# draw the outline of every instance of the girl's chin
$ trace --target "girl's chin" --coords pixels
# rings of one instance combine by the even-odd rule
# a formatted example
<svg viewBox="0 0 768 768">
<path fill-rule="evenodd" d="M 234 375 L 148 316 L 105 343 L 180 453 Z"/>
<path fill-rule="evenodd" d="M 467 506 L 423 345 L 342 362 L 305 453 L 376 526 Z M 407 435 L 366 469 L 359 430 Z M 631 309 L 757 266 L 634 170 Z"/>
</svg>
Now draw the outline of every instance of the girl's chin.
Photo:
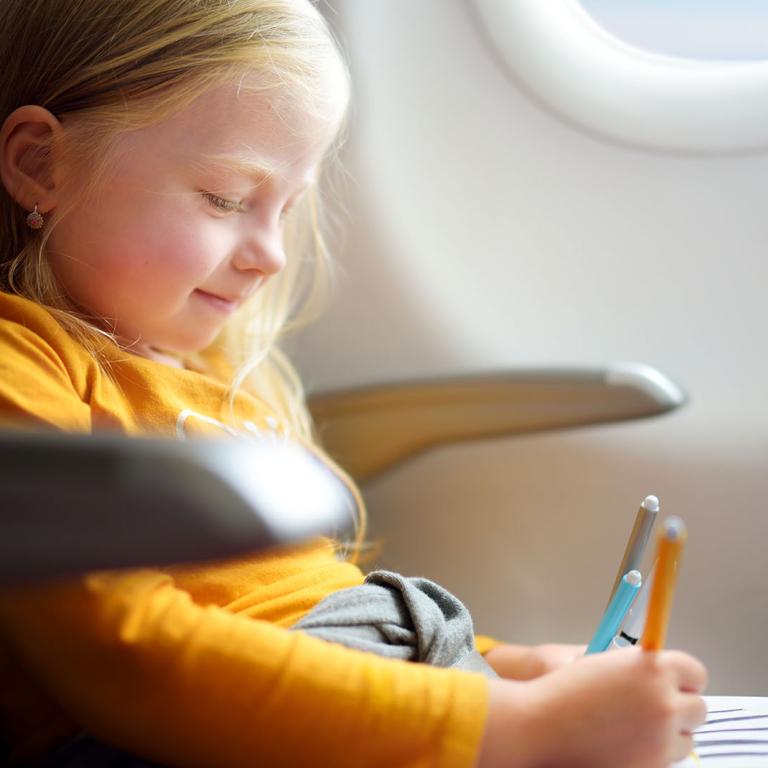
<svg viewBox="0 0 768 768">
<path fill-rule="evenodd" d="M 120 346 L 129 353 L 177 367 L 183 367 L 182 360 L 205 350 L 214 342 L 221 332 L 226 320 L 220 317 L 214 321 L 211 317 L 193 316 L 185 321 L 182 317 L 176 318 L 176 323 L 170 324 L 165 328 L 157 328 L 160 333 L 153 334 L 147 333 L 142 341 L 131 343 L 125 340 L 125 333 L 118 336 Z M 137 328 L 132 335 L 134 339 L 142 334 Z"/>
<path fill-rule="evenodd" d="M 134 347 L 127 349 L 133 354 L 174 367 L 183 368 L 185 358 L 203 351 L 211 345 L 215 339 L 217 334 L 213 332 L 209 337 L 171 345 L 165 345 Z"/>
</svg>

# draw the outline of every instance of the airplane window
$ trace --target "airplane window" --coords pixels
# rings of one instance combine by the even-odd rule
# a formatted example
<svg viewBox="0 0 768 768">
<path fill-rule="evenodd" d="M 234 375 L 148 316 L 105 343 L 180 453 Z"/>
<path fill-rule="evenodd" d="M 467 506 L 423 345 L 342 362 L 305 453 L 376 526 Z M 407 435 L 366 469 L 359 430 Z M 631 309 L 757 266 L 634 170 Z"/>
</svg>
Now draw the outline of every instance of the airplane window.
<svg viewBox="0 0 768 768">
<path fill-rule="evenodd" d="M 709 154 L 754 152 L 763 154 L 768 148 L 768 9 L 766 0 L 548 0 L 467 0 L 476 28 L 495 65 L 504 73 L 513 88 L 523 88 L 554 115 L 600 139 L 656 151 Z M 704 46 L 705 39 L 715 40 L 714 31 L 730 35 L 730 53 L 726 56 L 724 44 Z M 765 55 L 757 55 L 759 34 Z M 660 47 L 676 39 L 676 48 Z"/>
<path fill-rule="evenodd" d="M 580 0 L 582 6 L 608 32 L 635 46 L 666 55 L 696 59 L 733 60 L 753 60 L 768 59 L 768 37 L 765 32 L 768 21 L 768 3 L 762 0 L 630 0 Z"/>
</svg>

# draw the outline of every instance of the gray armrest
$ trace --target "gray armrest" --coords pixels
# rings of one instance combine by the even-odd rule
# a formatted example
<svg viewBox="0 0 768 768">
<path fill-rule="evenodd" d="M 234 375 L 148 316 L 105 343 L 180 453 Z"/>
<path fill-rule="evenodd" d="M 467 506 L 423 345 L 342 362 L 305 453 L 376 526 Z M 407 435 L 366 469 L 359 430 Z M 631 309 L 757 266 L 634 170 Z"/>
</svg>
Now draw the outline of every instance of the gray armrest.
<svg viewBox="0 0 768 768">
<path fill-rule="evenodd" d="M 684 404 L 685 397 L 681 390 L 660 372 L 650 366 L 630 364 L 601 369 L 520 369 L 449 378 L 396 382 L 312 395 L 309 401 L 321 441 L 330 454 L 358 481 L 364 481 L 428 448 L 454 442 L 572 427 L 646 417 L 667 412 Z"/>
<path fill-rule="evenodd" d="M 295 444 L 274 440 L 217 440 L 180 443 L 174 440 L 125 437 L 121 435 L 78 435 L 55 433 L 4 432 L 0 434 L 0 485 L 2 489 L 2 534 L 0 538 L 0 582 L 44 578 L 83 570 L 159 564 L 215 558 L 292 543 L 323 533 L 331 533 L 351 525 L 354 505 L 346 486 L 315 457 Z"/>
</svg>

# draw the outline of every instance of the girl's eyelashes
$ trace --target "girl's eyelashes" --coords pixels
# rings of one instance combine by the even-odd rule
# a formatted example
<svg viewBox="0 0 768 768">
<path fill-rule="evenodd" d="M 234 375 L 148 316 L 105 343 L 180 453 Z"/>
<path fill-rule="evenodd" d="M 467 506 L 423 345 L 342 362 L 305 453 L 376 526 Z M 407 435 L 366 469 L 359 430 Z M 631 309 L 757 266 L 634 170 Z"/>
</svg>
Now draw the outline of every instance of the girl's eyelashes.
<svg viewBox="0 0 768 768">
<path fill-rule="evenodd" d="M 203 192 L 202 195 L 211 206 L 216 210 L 220 212 L 231 212 L 244 213 L 246 210 L 241 201 L 233 201 L 208 192 Z"/>
<path fill-rule="evenodd" d="M 242 201 L 234 201 L 209 192 L 201 192 L 202 195 L 211 207 L 222 213 L 231 213 L 229 212 L 243 213 L 248 212 Z M 288 204 L 280 213 L 280 220 L 283 221 L 290 213 L 294 206 Z"/>
</svg>

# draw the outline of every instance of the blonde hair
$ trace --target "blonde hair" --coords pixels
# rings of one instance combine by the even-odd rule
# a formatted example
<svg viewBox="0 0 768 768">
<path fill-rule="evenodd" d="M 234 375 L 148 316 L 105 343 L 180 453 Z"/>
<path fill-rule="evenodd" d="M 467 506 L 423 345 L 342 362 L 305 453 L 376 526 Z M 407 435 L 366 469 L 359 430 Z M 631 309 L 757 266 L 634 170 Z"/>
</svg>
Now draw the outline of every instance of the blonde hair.
<svg viewBox="0 0 768 768">
<path fill-rule="evenodd" d="M 259 87 L 288 97 L 291 104 L 321 118 L 340 123 L 348 98 L 348 72 L 326 23 L 308 0 L 1 0 L 0 5 L 0 70 L 4 74 L 0 95 L 0 121 L 21 105 L 36 104 L 47 108 L 76 140 L 56 148 L 92 169 L 87 195 L 107 173 L 110 142 L 120 133 L 154 124 L 183 108 L 211 87 L 258 72 Z M 242 307 L 212 346 L 184 361 L 196 369 L 230 372 L 230 406 L 239 387 L 262 396 L 303 441 L 313 441 L 311 422 L 298 375 L 277 344 L 283 333 L 300 322 L 322 297 L 328 274 L 327 249 L 321 235 L 321 213 L 315 188 L 286 223 L 287 267 L 260 290 L 250 306 Z M 47 308 L 65 329 L 103 363 L 104 337 L 114 340 L 99 322 L 74 307 L 59 286 L 45 256 L 48 228 L 36 234 L 25 225 L 25 213 L 6 192 L 0 195 L 0 290 L 22 295 Z M 56 210 L 53 226 L 66 215 L 66 210 Z"/>
</svg>

